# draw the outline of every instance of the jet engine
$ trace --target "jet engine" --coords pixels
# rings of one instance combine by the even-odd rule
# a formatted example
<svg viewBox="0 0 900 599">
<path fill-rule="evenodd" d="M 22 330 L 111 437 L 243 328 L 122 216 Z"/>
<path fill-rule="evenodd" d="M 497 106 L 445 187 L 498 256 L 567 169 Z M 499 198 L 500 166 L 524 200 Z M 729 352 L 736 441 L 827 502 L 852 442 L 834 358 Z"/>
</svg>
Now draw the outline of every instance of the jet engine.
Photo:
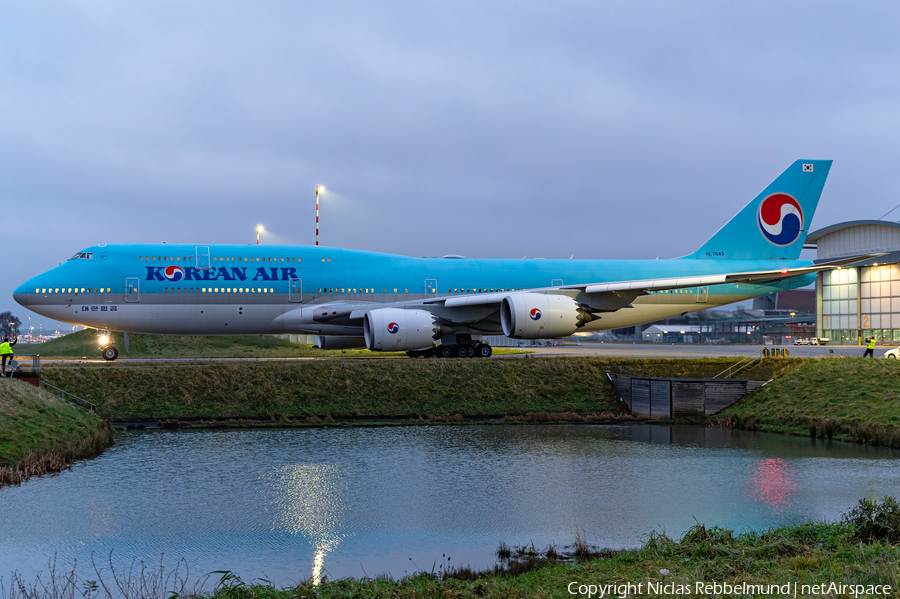
<svg viewBox="0 0 900 599">
<path fill-rule="evenodd" d="M 346 337 L 342 336 L 316 336 L 314 344 L 316 348 L 328 350 L 361 349 L 366 348 L 365 338 L 361 336 Z"/>
<path fill-rule="evenodd" d="M 574 333 L 576 329 L 591 321 L 592 317 L 573 298 L 563 295 L 528 293 L 505 296 L 501 302 L 501 322 L 504 334 L 509 337 L 519 339 L 543 339 L 565 337 Z"/>
<path fill-rule="evenodd" d="M 434 345 L 434 341 L 440 334 L 440 327 L 435 316 L 430 312 L 422 310 L 409 310 L 393 308 L 384 308 L 370 311 L 364 315 L 363 326 L 366 347 L 372 351 L 403 351 L 427 349 Z"/>
</svg>

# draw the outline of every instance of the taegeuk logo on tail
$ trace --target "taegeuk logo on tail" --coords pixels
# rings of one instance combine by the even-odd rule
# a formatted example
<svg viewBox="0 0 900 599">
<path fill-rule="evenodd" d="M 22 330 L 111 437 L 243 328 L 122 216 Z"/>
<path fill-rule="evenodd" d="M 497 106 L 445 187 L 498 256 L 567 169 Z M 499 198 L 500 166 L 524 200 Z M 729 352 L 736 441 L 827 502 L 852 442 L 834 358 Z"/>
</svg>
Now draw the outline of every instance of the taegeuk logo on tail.
<svg viewBox="0 0 900 599">
<path fill-rule="evenodd" d="M 802 208 L 794 198 L 784 193 L 776 193 L 764 199 L 760 204 L 758 214 L 758 223 L 761 233 L 772 245 L 785 246 L 792 244 L 798 239 L 803 229 L 804 220 Z"/>
</svg>

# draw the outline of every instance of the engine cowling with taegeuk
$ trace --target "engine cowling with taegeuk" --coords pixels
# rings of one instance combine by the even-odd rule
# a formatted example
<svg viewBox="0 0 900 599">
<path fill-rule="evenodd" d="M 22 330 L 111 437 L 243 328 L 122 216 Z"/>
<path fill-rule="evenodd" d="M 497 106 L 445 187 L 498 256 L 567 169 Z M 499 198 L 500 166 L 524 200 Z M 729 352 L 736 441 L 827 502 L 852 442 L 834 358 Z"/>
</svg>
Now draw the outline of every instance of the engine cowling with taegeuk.
<svg viewBox="0 0 900 599">
<path fill-rule="evenodd" d="M 370 311 L 366 313 L 363 320 L 363 327 L 366 347 L 372 351 L 406 351 L 427 349 L 434 346 L 434 342 L 440 331 L 440 327 L 435 316 L 430 312 L 422 310 L 411 310 L 392 308 L 384 308 Z"/>
<path fill-rule="evenodd" d="M 592 317 L 580 304 L 570 297 L 563 295 L 528 293 L 508 295 L 502 299 L 500 312 L 503 331 L 506 336 L 517 339 L 545 339 L 566 337 L 572 335 L 578 328 L 591 321 Z"/>
</svg>

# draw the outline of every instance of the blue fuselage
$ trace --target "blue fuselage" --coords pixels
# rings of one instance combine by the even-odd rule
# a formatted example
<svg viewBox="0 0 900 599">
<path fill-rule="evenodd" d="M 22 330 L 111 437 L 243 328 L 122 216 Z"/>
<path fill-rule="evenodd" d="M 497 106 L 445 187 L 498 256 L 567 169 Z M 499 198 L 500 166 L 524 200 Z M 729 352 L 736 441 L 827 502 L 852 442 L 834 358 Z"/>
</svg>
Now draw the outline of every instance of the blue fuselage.
<svg viewBox="0 0 900 599">
<path fill-rule="evenodd" d="M 794 268 L 812 264 L 804 260 L 727 260 L 693 259 L 640 260 L 574 260 L 417 258 L 372 252 L 316 246 L 254 245 L 123 244 L 94 246 L 80 251 L 74 258 L 26 281 L 15 292 L 16 301 L 37 313 L 72 324 L 119 331 L 176 334 L 230 334 L 304 332 L 326 334 L 353 334 L 352 327 L 307 323 L 302 308 L 326 303 L 387 304 L 408 303 L 442 297 L 597 283 Z M 588 331 L 629 326 L 810 284 L 815 275 L 805 275 L 766 285 L 733 284 L 655 292 L 638 298 L 631 308 L 619 310 L 589 324 Z M 287 320 L 279 317 L 296 310 L 298 318 Z"/>
</svg>

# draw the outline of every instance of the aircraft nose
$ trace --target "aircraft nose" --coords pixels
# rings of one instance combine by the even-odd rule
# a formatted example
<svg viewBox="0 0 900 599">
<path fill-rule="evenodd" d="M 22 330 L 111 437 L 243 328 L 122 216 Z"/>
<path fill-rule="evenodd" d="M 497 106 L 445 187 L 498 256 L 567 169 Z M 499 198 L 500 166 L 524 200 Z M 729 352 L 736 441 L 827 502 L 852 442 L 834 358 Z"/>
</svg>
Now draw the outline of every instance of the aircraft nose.
<svg viewBox="0 0 900 599">
<path fill-rule="evenodd" d="M 19 304 L 27 308 L 27 294 L 28 282 L 25 282 L 15 289 L 13 296 L 14 300 Z"/>
</svg>

